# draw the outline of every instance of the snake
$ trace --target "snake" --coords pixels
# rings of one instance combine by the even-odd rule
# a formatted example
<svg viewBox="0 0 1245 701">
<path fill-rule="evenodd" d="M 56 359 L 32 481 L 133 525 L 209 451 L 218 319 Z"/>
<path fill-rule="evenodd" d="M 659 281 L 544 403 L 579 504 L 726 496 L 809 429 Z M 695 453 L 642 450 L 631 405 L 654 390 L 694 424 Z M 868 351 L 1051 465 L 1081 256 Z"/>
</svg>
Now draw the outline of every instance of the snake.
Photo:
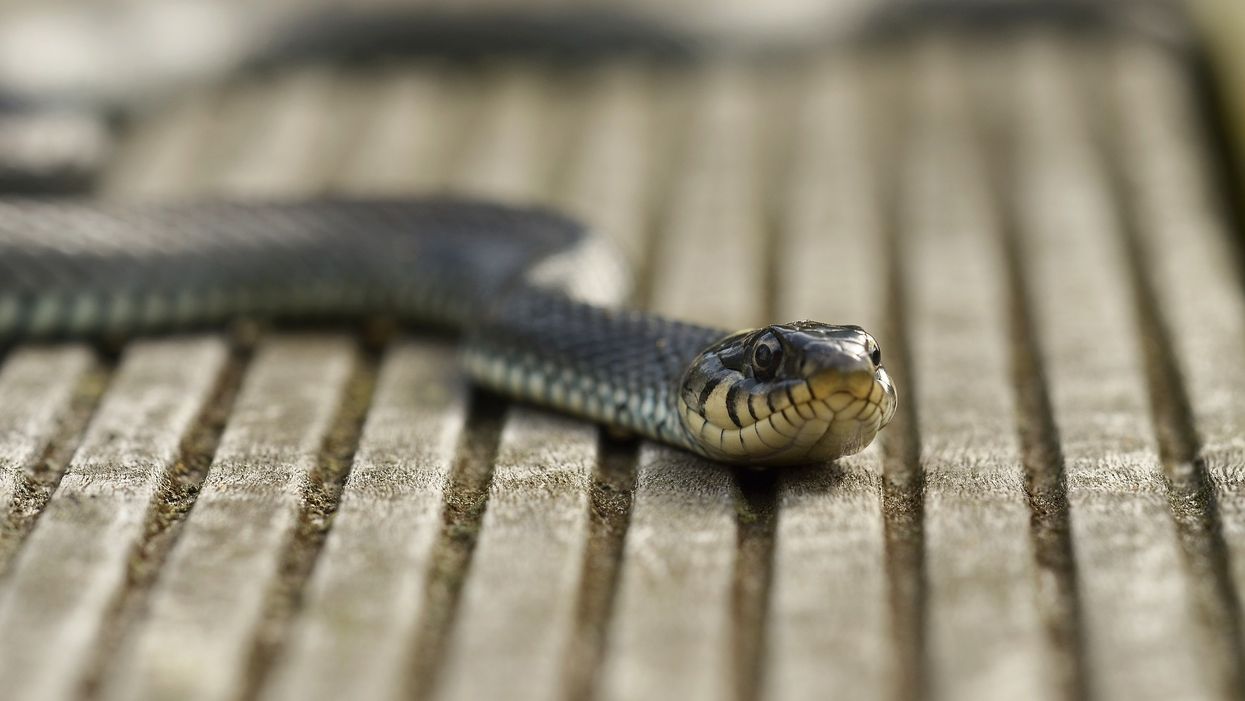
<svg viewBox="0 0 1245 701">
<path fill-rule="evenodd" d="M 64 339 L 127 338 L 214 328 L 245 318 L 321 323 L 385 316 L 404 326 L 446 328 L 456 333 L 463 371 L 471 381 L 500 395 L 586 419 L 618 432 L 654 440 L 723 463 L 762 467 L 832 461 L 863 450 L 896 413 L 897 394 L 876 339 L 860 327 L 803 320 L 733 331 L 690 323 L 597 300 L 583 283 L 625 278 L 625 266 L 603 237 L 555 210 L 441 196 L 388 200 L 315 199 L 301 201 L 132 203 L 85 199 L 0 199 L 0 346 Z"/>
</svg>

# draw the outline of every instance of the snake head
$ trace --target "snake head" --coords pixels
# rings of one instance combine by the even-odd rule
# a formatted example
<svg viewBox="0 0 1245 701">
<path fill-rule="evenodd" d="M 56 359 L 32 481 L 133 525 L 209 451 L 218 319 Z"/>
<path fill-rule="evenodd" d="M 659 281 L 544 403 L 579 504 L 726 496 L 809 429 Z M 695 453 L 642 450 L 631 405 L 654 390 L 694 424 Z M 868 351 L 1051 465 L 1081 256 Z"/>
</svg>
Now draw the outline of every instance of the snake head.
<svg viewBox="0 0 1245 701">
<path fill-rule="evenodd" d="M 882 353 L 875 339 L 858 326 L 801 321 L 742 331 L 723 339 L 701 353 L 681 377 L 678 401 L 679 414 L 694 449 L 708 457 L 727 462 L 761 466 L 831 461 L 863 450 L 893 417 L 897 403 L 897 391 L 882 364 Z"/>
</svg>

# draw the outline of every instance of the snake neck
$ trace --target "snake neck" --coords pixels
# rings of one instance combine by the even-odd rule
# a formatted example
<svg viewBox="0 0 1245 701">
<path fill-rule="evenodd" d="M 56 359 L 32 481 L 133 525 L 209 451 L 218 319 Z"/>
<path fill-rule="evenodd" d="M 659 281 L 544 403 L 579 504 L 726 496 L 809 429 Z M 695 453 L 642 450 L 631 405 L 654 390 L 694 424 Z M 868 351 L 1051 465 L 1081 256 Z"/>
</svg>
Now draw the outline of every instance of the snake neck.
<svg viewBox="0 0 1245 701">
<path fill-rule="evenodd" d="M 619 428 L 647 438 L 694 449 L 677 409 L 677 386 L 684 370 L 703 349 L 726 334 L 720 330 L 672 321 L 640 312 L 609 309 L 575 301 L 556 293 L 524 287 L 507 294 L 465 330 L 464 353 L 466 371 L 478 383 L 500 393 Z"/>
</svg>

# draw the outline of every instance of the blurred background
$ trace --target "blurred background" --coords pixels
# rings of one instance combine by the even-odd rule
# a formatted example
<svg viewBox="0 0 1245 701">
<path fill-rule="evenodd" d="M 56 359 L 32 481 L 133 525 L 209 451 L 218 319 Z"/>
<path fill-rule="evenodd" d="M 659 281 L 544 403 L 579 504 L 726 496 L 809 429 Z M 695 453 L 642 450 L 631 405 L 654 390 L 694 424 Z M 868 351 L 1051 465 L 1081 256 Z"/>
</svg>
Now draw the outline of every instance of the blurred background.
<svg viewBox="0 0 1245 701">
<path fill-rule="evenodd" d="M 1245 482 L 1245 299 L 1241 288 L 1238 136 L 1245 114 L 1245 12 L 1230 0 L 922 0 L 319 2 L 56 2 L 0 1 L 0 194 L 145 200 L 400 197 L 436 191 L 551 205 L 572 213 L 618 244 L 636 271 L 634 306 L 730 329 L 801 317 L 864 325 L 879 336 L 901 392 L 900 414 L 875 447 L 835 464 L 775 473 L 734 472 L 668 450 L 602 436 L 580 423 L 514 407 L 464 387 L 446 358 L 453 348 L 404 334 L 367 349 L 348 331 L 320 339 L 266 332 L 240 352 L 237 338 L 213 338 L 188 347 L 135 344 L 117 356 L 44 346 L 12 352 L 0 373 L 0 457 L 14 488 L 0 494 L 10 519 L 0 534 L 0 684 L 8 698 L 1131 699 L 1245 699 Z M 219 408 L 214 418 L 149 429 L 123 409 L 152 389 Z M 328 462 L 303 448 L 344 440 L 348 459 Z M 94 474 L 94 455 L 152 468 Z M 363 428 L 343 439 L 315 411 Z M 288 437 L 264 423 L 276 415 L 300 428 Z M 209 398 L 214 381 L 239 403 Z M 109 503 L 87 518 L 81 503 Z"/>
</svg>

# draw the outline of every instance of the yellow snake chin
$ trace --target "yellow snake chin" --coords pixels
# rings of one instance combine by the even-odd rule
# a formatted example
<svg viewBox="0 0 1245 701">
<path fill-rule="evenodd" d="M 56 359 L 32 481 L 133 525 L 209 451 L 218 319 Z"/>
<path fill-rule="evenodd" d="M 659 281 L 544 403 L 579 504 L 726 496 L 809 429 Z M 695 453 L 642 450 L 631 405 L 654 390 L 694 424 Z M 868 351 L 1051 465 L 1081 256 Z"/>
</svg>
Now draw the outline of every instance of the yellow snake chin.
<svg viewBox="0 0 1245 701">
<path fill-rule="evenodd" d="M 762 466 L 774 466 L 832 461 L 864 450 L 892 417 L 897 403 L 895 389 L 884 369 L 878 368 L 871 377 L 817 378 L 770 392 L 769 401 L 752 402 L 753 412 L 729 412 L 723 404 L 710 401 L 698 411 L 684 404 L 680 407 L 685 424 L 705 455 L 718 460 Z M 731 415 L 748 419 L 737 426 Z M 762 403 L 766 409 L 757 410 Z"/>
</svg>

